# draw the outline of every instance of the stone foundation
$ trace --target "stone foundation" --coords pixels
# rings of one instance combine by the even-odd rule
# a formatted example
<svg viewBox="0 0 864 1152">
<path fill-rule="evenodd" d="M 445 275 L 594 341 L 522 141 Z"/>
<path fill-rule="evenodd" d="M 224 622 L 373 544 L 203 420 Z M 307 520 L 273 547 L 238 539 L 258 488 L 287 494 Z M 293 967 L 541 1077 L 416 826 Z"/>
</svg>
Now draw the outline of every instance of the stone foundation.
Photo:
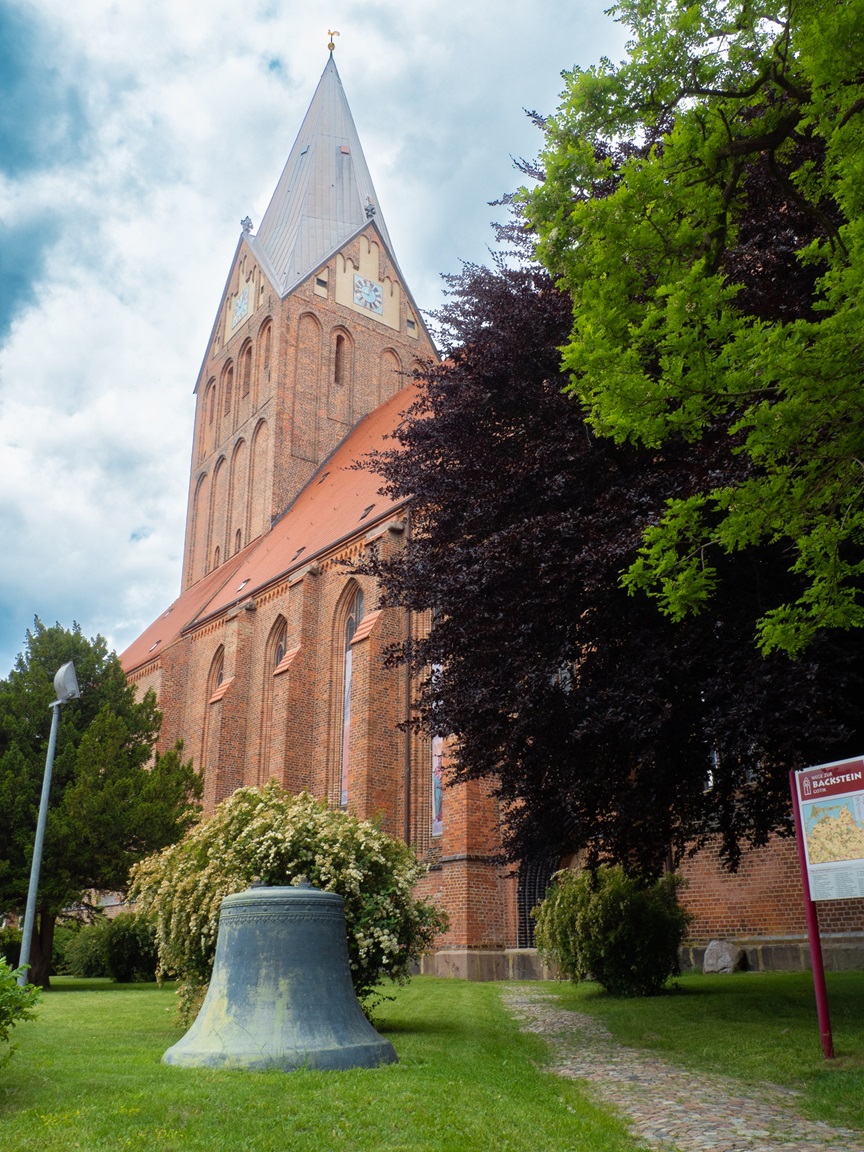
<svg viewBox="0 0 864 1152">
<path fill-rule="evenodd" d="M 809 944 L 806 937 L 765 937 L 751 940 L 740 938 L 732 939 L 733 943 L 745 951 L 748 971 L 762 972 L 773 971 L 809 971 L 811 967 Z M 821 939 L 823 964 L 826 971 L 864 970 L 864 934 L 824 934 Z M 681 973 L 701 972 L 706 945 L 685 945 L 680 952 Z"/>
<path fill-rule="evenodd" d="M 446 949 L 424 956 L 419 969 L 421 974 L 443 977 L 453 977 L 475 981 L 526 980 L 549 980 L 555 978 L 555 969 L 542 963 L 536 949 L 455 949 Z"/>
<path fill-rule="evenodd" d="M 464 979 L 477 982 L 551 980 L 557 977 L 556 969 L 543 963 L 536 949 L 482 949 L 452 948 L 425 955 L 418 969 L 419 974 Z M 755 972 L 781 971 L 809 971 L 811 967 L 809 946 L 806 937 L 778 937 L 748 940 L 738 939 L 731 941 L 745 951 L 748 971 Z M 827 934 L 822 937 L 823 963 L 826 971 L 864 970 L 864 934 Z M 687 944 L 679 951 L 682 974 L 701 972 L 707 944 Z"/>
</svg>

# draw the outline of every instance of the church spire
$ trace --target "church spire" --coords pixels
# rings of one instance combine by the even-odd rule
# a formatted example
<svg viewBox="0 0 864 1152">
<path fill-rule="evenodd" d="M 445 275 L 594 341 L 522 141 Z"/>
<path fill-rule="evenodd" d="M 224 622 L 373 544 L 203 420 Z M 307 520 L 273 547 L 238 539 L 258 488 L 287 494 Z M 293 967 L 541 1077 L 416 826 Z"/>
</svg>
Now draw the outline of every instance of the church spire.
<svg viewBox="0 0 864 1152">
<path fill-rule="evenodd" d="M 270 274 L 283 297 L 373 220 L 391 257 L 392 245 L 378 205 L 375 191 L 335 62 L 331 53 L 284 169 L 254 240 L 254 248 L 269 267 Z"/>
</svg>

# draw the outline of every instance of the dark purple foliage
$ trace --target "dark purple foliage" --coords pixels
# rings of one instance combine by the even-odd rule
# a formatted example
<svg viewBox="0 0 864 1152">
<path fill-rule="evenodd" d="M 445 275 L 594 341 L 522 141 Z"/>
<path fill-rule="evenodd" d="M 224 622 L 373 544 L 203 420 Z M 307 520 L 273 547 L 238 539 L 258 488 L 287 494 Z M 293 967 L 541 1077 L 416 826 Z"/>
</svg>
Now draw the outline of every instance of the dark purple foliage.
<svg viewBox="0 0 864 1152">
<path fill-rule="evenodd" d="M 651 873 L 712 833 L 720 833 L 725 862 L 735 868 L 743 847 L 789 831 L 788 769 L 854 754 L 861 718 L 860 664 L 849 636 L 822 636 L 801 660 L 760 656 L 754 645 L 754 622 L 789 581 L 788 558 L 767 548 L 721 561 L 721 588 L 703 615 L 674 625 L 644 596 L 629 597 L 619 586 L 619 575 L 633 559 L 645 523 L 658 516 L 666 499 L 739 478 L 744 463 L 730 454 L 722 429 L 699 445 L 668 444 L 654 453 L 594 438 L 574 401 L 563 395 L 558 351 L 571 330 L 571 303 L 536 266 L 509 267 L 501 260 L 492 269 L 470 266 L 449 280 L 449 300 L 437 318 L 452 350 L 421 384 L 419 398 L 397 434 L 403 449 L 374 458 L 392 496 L 412 495 L 410 540 L 400 557 L 370 564 L 383 583 L 385 602 L 435 614 L 428 638 L 392 658 L 409 660 L 423 681 L 418 720 L 429 732 L 456 735 L 459 777 L 494 777 L 503 800 L 513 804 L 504 847 L 511 860 L 586 850 L 593 859 L 612 859 Z"/>
</svg>

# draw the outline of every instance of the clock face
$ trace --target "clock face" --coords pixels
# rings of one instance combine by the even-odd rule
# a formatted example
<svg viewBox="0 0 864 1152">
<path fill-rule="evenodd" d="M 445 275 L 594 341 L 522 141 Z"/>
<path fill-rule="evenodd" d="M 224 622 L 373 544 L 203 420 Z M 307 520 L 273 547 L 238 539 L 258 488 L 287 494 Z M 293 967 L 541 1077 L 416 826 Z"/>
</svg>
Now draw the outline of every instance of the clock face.
<svg viewBox="0 0 864 1152">
<path fill-rule="evenodd" d="M 231 327 L 234 328 L 245 318 L 249 310 L 249 287 L 247 286 L 235 299 L 233 309 Z"/>
<path fill-rule="evenodd" d="M 383 293 L 380 285 L 355 273 L 354 277 L 353 300 L 355 304 L 379 315 L 383 315 Z"/>
</svg>

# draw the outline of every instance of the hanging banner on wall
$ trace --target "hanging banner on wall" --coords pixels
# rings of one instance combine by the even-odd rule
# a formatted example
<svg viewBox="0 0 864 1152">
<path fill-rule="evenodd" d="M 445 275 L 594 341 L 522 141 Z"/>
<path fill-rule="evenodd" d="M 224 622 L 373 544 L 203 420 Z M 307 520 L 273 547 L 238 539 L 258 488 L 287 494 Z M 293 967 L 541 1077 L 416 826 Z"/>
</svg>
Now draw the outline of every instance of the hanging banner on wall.
<svg viewBox="0 0 864 1152">
<path fill-rule="evenodd" d="M 864 897 L 864 757 L 825 764 L 794 773 L 801 818 L 801 836 L 806 857 L 810 896 L 813 901 L 852 899 Z"/>
</svg>

